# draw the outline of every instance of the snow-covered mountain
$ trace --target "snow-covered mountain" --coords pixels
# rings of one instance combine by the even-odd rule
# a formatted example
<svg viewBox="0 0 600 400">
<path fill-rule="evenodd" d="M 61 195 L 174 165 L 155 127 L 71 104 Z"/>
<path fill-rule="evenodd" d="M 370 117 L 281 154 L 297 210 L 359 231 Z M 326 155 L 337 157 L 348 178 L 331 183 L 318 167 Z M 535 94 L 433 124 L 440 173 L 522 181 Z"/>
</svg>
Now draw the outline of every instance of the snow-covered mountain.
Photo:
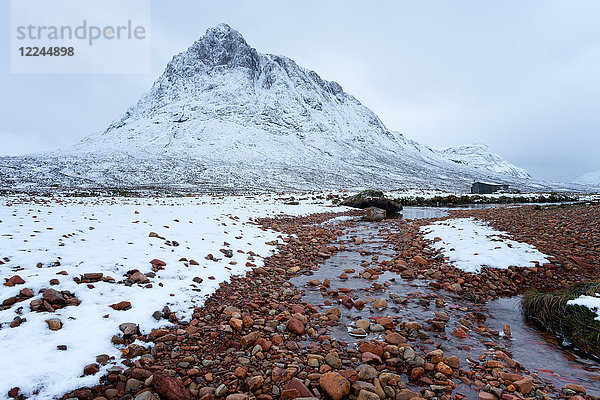
<svg viewBox="0 0 600 400">
<path fill-rule="evenodd" d="M 479 143 L 474 144 L 462 145 L 441 149 L 439 150 L 442 155 L 455 163 L 468 165 L 476 169 L 487 171 L 493 171 L 501 175 L 521 178 L 526 179 L 531 179 L 531 175 L 527 171 L 512 164 L 497 154 L 492 152 L 487 145 Z"/>
<path fill-rule="evenodd" d="M 118 120 L 103 131 L 90 135 L 72 147 L 38 155 L 0 158 L 0 185 L 4 187 L 137 187 L 141 186 L 184 187 L 200 190 L 295 190 L 341 188 L 364 188 L 434 187 L 468 190 L 473 180 L 491 180 L 505 182 L 519 187 L 538 186 L 525 171 L 511 164 L 482 145 L 463 146 L 441 150 L 435 150 L 406 138 L 402 134 L 389 130 L 374 113 L 342 89 L 338 83 L 324 80 L 316 73 L 300 66 L 287 57 L 260 53 L 248 45 L 240 33 L 223 24 L 210 29 L 186 51 L 175 56 L 148 92 Z"/>
<path fill-rule="evenodd" d="M 595 172 L 590 172 L 583 174 L 577 178 L 573 181 L 574 183 L 593 186 L 598 187 L 600 187 L 600 171 L 593 171 Z"/>
</svg>

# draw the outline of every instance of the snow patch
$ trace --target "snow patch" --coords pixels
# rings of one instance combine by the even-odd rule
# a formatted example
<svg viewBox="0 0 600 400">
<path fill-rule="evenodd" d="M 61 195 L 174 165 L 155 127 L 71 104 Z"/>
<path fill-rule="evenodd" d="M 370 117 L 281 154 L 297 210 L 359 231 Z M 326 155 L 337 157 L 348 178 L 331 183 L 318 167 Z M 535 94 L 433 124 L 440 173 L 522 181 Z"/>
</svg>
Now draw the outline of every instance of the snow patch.
<svg viewBox="0 0 600 400">
<path fill-rule="evenodd" d="M 167 199 L 129 198 L 64 198 L 34 201 L 5 198 L 0 202 L 0 260 L 6 257 L 11 260 L 0 265 L 0 283 L 17 274 L 25 280 L 25 284 L 10 287 L 0 286 L 0 301 L 18 294 L 23 287 L 33 289 L 34 297 L 0 311 L 0 399 L 5 398 L 12 387 L 18 386 L 27 397 L 34 395 L 36 399 L 51 399 L 82 386 L 94 386 L 106 369 L 119 364 L 121 350 L 111 343 L 112 336 L 120 334 L 119 325 L 125 322 L 138 323 L 143 334 L 170 323 L 165 320 L 156 321 L 151 315 L 166 305 L 182 319 L 190 319 L 194 307 L 202 305 L 207 296 L 233 275 L 245 273 L 247 261 L 261 267 L 262 258 L 274 253 L 274 247 L 265 243 L 277 240 L 278 232 L 262 230 L 259 226 L 249 223 L 249 219 L 286 214 L 295 215 L 332 210 L 317 204 L 286 205 L 266 195 L 253 198 L 233 197 L 218 199 L 207 197 Z M 41 291 L 48 288 L 71 292 L 81 301 L 81 305 L 62 308 L 53 313 L 30 311 L 30 301 L 41 297 Z M 129 270 L 137 269 L 144 273 L 152 272 L 150 261 L 156 258 L 165 262 L 166 266 L 150 278 L 151 288 L 136 284 L 129 286 L 119 282 Z M 99 354 L 114 356 L 116 361 L 103 367 L 97 375 L 83 376 L 83 367 L 94 362 Z M 96 282 L 91 285 L 76 283 L 73 278 L 96 271 L 115 279 L 116 283 Z M 44 320 L 58 317 L 63 323 L 62 329 L 51 332 Z M 121 301 L 131 301 L 130 310 L 116 311 L 108 306 Z M 27 319 L 19 327 L 8 327 L 16 316 Z M 195 259 L 200 265 L 185 264 L 180 258 Z M 226 258 L 220 249 L 232 249 L 232 258 Z M 215 262 L 204 258 L 210 253 L 220 261 Z M 50 285 L 50 279 L 59 279 L 59 285 Z M 67 345 L 67 351 L 57 350 L 58 345 Z M 261 255 L 249 258 L 249 250 Z M 166 241 L 177 241 L 178 246 L 168 245 Z M 193 281 L 196 276 L 203 280 L 200 284 Z M 165 238 L 149 237 L 150 232 Z M 65 270 L 69 275 L 56 274 Z"/>
<path fill-rule="evenodd" d="M 600 321 L 600 297 L 600 293 L 595 296 L 583 295 L 573 300 L 568 301 L 566 305 L 576 305 L 583 306 L 588 308 L 592 311 L 596 313 L 596 317 L 595 320 Z"/>
<path fill-rule="evenodd" d="M 484 222 L 470 218 L 456 218 L 437 222 L 420 228 L 425 238 L 432 241 L 430 247 L 441 250 L 454 266 L 467 272 L 478 273 L 483 266 L 501 269 L 506 269 L 510 266 L 524 267 L 535 266 L 535 262 L 543 263 L 548 262 L 547 256 L 528 244 L 511 240 L 508 233 L 496 230 Z"/>
</svg>

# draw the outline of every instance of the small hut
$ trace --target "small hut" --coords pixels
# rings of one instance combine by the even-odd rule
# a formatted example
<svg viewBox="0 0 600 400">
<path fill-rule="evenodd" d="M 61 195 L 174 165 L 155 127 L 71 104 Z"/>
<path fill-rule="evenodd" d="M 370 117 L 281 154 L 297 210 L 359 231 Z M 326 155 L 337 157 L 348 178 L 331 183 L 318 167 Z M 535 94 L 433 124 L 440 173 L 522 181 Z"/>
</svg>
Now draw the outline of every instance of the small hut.
<svg viewBox="0 0 600 400">
<path fill-rule="evenodd" d="M 474 182 L 471 188 L 471 194 L 490 194 L 502 190 L 508 190 L 509 185 L 505 184 L 494 183 L 488 182 Z"/>
</svg>

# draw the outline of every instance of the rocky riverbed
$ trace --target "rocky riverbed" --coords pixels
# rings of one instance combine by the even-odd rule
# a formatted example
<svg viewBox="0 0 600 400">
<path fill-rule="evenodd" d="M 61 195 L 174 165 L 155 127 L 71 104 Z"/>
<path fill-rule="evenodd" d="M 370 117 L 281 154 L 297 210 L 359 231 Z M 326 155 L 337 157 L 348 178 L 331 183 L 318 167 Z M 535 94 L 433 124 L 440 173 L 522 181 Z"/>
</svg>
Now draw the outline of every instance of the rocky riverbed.
<svg viewBox="0 0 600 400">
<path fill-rule="evenodd" d="M 423 238 L 420 228 L 432 219 L 396 219 L 375 223 L 358 222 L 330 212 L 308 216 L 271 218 L 257 221 L 263 228 L 281 232 L 277 253 L 265 259 L 264 264 L 221 285 L 202 307 L 195 309 L 191 321 L 180 321 L 166 308 L 161 315 L 175 325 L 141 335 L 136 326 L 124 326 L 116 340 L 128 346 L 122 350 L 125 368 L 111 367 L 99 386 L 79 389 L 63 397 L 87 399 L 244 399 L 344 398 L 373 399 L 449 399 L 514 400 L 522 398 L 546 398 L 597 399 L 598 364 L 591 360 L 576 361 L 566 353 L 551 366 L 575 370 L 565 379 L 546 365 L 548 358 L 535 352 L 541 346 L 514 346 L 513 342 L 524 339 L 521 327 L 514 331 L 515 312 L 498 315 L 495 299 L 517 295 L 530 287 L 554 287 L 597 274 L 599 264 L 597 238 L 600 206 L 543 207 L 527 207 L 453 211 L 449 217 L 478 217 L 511 234 L 514 239 L 532 244 L 551 257 L 548 263 L 528 268 L 488 269 L 474 275 L 455 268 Z M 100 354 L 95 362 L 81 372 L 94 374 L 110 358 Z M 17 387 L 8 396 L 19 397 Z M 560 354 L 560 346 L 549 347 Z"/>
</svg>

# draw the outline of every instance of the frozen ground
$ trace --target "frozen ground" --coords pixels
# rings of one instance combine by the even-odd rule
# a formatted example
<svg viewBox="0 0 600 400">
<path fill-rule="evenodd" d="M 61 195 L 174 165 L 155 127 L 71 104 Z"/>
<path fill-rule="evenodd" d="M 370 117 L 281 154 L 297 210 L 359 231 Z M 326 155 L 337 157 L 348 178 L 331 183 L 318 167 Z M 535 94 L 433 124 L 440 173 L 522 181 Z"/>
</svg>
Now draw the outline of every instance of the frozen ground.
<svg viewBox="0 0 600 400">
<path fill-rule="evenodd" d="M 596 296 L 583 295 L 573 300 L 567 302 L 568 305 L 577 305 L 586 307 L 597 314 L 596 320 L 600 321 L 600 294 L 596 294 Z"/>
<path fill-rule="evenodd" d="M 0 302 L 17 295 L 25 288 L 32 289 L 34 296 L 0 311 L 0 398 L 6 398 L 8 390 L 17 386 L 27 396 L 37 393 L 37 399 L 48 399 L 79 387 L 96 384 L 101 373 L 83 377 L 83 367 L 95 362 L 96 356 L 104 354 L 120 359 L 120 349 L 111 343 L 111 337 L 120 333 L 119 324 L 126 322 L 138 323 L 143 333 L 168 324 L 166 320 L 156 321 L 151 314 L 167 305 L 183 319 L 189 318 L 193 307 L 201 304 L 207 296 L 232 275 L 244 273 L 248 263 L 260 266 L 262 257 L 273 253 L 273 246 L 264 243 L 278 239 L 275 232 L 265 231 L 250 223 L 250 219 L 282 213 L 293 215 L 332 210 L 317 204 L 286 205 L 270 196 L 253 197 L 151 199 L 145 198 L 66 198 L 49 200 L 37 199 L 2 198 L 0 205 L 0 281 L 19 275 L 26 283 L 13 286 L 0 285 Z M 70 306 L 51 312 L 35 312 L 30 310 L 30 300 L 41 298 L 41 292 L 48 288 L 71 292 L 82 302 L 77 306 Z M 149 284 L 124 285 L 125 274 L 133 268 L 150 275 Z M 77 284 L 73 279 L 86 273 L 103 273 L 104 281 Z M 63 328 L 52 332 L 45 321 L 50 318 L 60 318 Z M 116 312 L 108 305 L 129 300 L 131 309 Z M 152 277 L 152 259 L 163 260 L 167 265 Z M 27 320 L 17 327 L 9 328 L 10 324 L 17 315 Z M 232 258 L 227 258 L 221 249 L 232 250 Z M 67 345 L 67 351 L 57 350 L 58 345 Z M 210 253 L 219 261 L 204 259 Z M 58 279 L 59 284 L 51 285 L 50 279 Z M 248 254 L 250 250 L 261 256 L 252 257 Z M 193 278 L 202 278 L 202 283 L 193 282 Z M 160 237 L 149 237 L 152 231 Z"/>
<path fill-rule="evenodd" d="M 548 262 L 547 256 L 528 244 L 511 240 L 508 233 L 496 230 L 485 223 L 471 218 L 456 218 L 436 222 L 426 226 L 421 227 L 421 231 L 425 234 L 425 238 L 433 241 L 431 247 L 442 250 L 444 254 L 454 266 L 467 272 L 478 273 L 482 266 L 505 269 L 511 266 L 523 267 L 534 266 L 536 261 L 540 263 Z"/>
</svg>

